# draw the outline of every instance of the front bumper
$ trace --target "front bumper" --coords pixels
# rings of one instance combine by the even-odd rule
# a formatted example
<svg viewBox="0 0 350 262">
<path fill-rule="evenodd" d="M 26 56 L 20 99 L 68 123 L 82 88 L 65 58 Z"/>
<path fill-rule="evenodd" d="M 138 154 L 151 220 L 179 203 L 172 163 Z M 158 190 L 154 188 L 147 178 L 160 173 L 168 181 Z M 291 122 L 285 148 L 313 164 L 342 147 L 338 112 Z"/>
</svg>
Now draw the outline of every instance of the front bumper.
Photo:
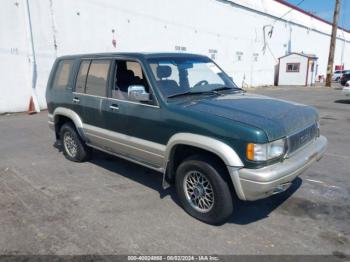
<svg viewBox="0 0 350 262">
<path fill-rule="evenodd" d="M 274 194 L 284 191 L 288 188 L 293 180 L 304 171 L 313 163 L 321 159 L 327 148 L 327 140 L 324 136 L 320 136 L 301 149 L 290 157 L 281 162 L 258 169 L 246 169 L 248 168 L 236 169 L 232 168 L 230 172 L 238 197 L 243 200 L 255 200 L 267 197 Z"/>
<path fill-rule="evenodd" d="M 350 87 L 344 87 L 342 91 L 343 94 L 347 96 L 350 96 Z"/>
</svg>

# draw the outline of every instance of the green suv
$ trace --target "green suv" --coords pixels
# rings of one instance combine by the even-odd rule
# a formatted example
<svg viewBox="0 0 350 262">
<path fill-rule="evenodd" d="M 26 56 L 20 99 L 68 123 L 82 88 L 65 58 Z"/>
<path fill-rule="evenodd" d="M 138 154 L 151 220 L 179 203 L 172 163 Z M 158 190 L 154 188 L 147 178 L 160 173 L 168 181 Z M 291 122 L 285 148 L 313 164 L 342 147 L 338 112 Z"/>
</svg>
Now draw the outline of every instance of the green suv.
<svg viewBox="0 0 350 262">
<path fill-rule="evenodd" d="M 320 135 L 317 110 L 309 106 L 248 93 L 235 85 L 230 77 L 208 57 L 200 55 L 177 53 L 104 53 L 96 54 L 65 56 L 58 58 L 54 64 L 48 83 L 46 94 L 49 117 L 49 125 L 53 129 L 67 159 L 78 162 L 87 160 L 91 155 L 92 148 L 106 152 L 163 173 L 163 188 L 175 185 L 179 200 L 184 210 L 194 217 L 210 224 L 223 224 L 233 212 L 235 199 L 248 200 L 257 200 L 286 190 L 294 179 L 314 162 L 322 157 L 326 149 L 327 139 Z"/>
</svg>

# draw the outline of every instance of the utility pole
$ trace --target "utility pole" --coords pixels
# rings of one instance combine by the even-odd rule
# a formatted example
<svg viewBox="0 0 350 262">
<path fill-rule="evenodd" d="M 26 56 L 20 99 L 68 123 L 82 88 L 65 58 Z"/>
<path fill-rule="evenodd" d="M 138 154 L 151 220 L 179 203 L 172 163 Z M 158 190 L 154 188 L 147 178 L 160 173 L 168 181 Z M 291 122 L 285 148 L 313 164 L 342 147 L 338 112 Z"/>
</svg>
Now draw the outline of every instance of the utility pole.
<svg viewBox="0 0 350 262">
<path fill-rule="evenodd" d="M 340 0 L 336 0 L 333 18 L 332 32 L 331 37 L 329 53 L 327 69 L 326 85 L 327 87 L 331 87 L 332 74 L 333 72 L 334 57 L 336 42 L 337 31 L 338 25 L 338 21 L 340 9 Z"/>
</svg>

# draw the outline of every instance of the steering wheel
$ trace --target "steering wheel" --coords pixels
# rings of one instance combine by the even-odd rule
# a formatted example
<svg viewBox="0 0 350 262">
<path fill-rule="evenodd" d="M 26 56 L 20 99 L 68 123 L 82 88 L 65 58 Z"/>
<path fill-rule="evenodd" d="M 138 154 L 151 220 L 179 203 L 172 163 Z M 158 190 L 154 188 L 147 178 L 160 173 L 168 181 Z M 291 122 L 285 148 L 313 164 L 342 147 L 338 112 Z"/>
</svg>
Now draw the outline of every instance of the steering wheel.
<svg viewBox="0 0 350 262">
<path fill-rule="evenodd" d="M 208 81 L 206 80 L 202 80 L 200 81 L 193 86 L 194 87 L 206 85 L 208 84 Z"/>
</svg>

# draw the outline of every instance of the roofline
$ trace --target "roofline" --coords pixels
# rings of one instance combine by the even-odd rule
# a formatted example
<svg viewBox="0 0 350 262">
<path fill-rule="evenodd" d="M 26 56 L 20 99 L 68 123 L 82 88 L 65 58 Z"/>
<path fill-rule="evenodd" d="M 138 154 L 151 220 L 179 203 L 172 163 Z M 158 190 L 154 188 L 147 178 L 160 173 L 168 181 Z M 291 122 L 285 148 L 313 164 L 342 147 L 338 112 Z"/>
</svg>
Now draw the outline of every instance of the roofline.
<svg viewBox="0 0 350 262">
<path fill-rule="evenodd" d="M 312 56 L 302 53 L 294 52 L 290 52 L 292 53 L 289 53 L 285 55 L 278 58 L 279 59 L 281 59 L 294 54 L 297 55 L 303 56 L 304 57 L 318 59 L 318 57 L 316 56 Z"/>
<path fill-rule="evenodd" d="M 277 2 L 284 5 L 289 7 L 302 13 L 318 20 L 332 26 L 333 25 L 332 23 L 328 21 L 305 10 L 297 6 L 285 1 L 286 0 L 274 0 Z M 340 29 L 344 31 L 345 32 L 350 33 L 350 30 L 342 27 L 338 26 L 338 29 Z"/>
<path fill-rule="evenodd" d="M 96 53 L 75 54 L 71 54 L 63 55 L 56 58 L 59 59 L 65 59 L 86 58 L 88 57 L 93 58 L 114 57 L 129 57 L 138 58 L 142 57 L 148 59 L 146 58 L 168 57 L 199 57 L 203 57 L 208 58 L 208 56 L 201 54 L 182 52 L 98 52 Z"/>
</svg>

